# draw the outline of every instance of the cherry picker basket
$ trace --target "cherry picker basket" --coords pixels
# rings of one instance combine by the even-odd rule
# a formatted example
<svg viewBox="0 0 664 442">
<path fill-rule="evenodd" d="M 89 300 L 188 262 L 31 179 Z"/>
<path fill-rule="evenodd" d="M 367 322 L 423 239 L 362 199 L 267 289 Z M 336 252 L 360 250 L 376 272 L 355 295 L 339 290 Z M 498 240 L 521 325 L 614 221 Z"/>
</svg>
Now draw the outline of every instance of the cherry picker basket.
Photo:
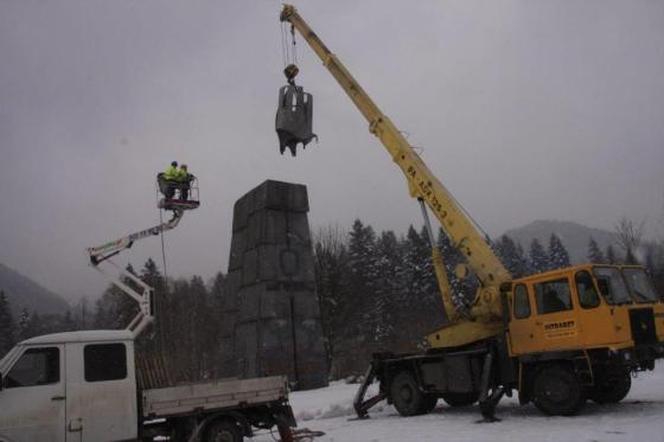
<svg viewBox="0 0 664 442">
<path fill-rule="evenodd" d="M 166 180 L 163 173 L 157 174 L 158 200 L 158 208 L 168 210 L 191 210 L 200 207 L 198 181 L 195 176 L 190 174 L 187 181 Z"/>
</svg>

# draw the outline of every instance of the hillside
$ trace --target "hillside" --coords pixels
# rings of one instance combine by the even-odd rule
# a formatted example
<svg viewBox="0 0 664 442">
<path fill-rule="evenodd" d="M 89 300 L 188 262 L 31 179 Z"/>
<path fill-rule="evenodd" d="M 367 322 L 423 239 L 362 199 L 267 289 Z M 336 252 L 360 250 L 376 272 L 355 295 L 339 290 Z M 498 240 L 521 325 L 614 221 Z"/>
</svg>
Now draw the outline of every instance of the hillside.
<svg viewBox="0 0 664 442">
<path fill-rule="evenodd" d="M 587 262 L 587 257 L 588 245 L 591 235 L 604 253 L 608 246 L 612 243 L 616 253 L 620 253 L 620 250 L 615 243 L 614 238 L 614 234 L 610 231 L 588 227 L 577 223 L 565 221 L 538 220 L 521 227 L 507 231 L 504 233 L 522 245 L 527 254 L 531 241 L 536 237 L 544 247 L 548 247 L 550 235 L 554 233 L 559 236 L 565 247 L 568 251 L 572 262 L 577 263 Z"/>
<path fill-rule="evenodd" d="M 70 308 L 69 304 L 60 296 L 41 286 L 27 277 L 0 263 L 0 290 L 4 291 L 12 308 L 15 319 L 25 307 L 29 312 L 36 311 L 41 314 L 59 313 L 63 313 Z"/>
</svg>

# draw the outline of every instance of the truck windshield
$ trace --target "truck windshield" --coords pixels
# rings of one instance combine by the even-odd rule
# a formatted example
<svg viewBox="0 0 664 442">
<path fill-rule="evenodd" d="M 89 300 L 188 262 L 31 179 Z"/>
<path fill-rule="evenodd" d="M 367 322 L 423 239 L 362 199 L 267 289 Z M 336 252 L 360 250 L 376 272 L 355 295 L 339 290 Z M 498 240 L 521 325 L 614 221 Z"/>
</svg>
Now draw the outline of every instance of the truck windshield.
<svg viewBox="0 0 664 442">
<path fill-rule="evenodd" d="M 599 290 L 609 304 L 621 304 L 630 303 L 631 299 L 619 268 L 607 267 L 595 267 L 593 271 Z"/>
<path fill-rule="evenodd" d="M 640 268 L 624 268 L 623 272 L 631 293 L 634 298 L 637 302 L 656 302 L 658 298 L 644 270 Z"/>
<path fill-rule="evenodd" d="M 14 354 L 18 352 L 19 351 L 18 347 L 14 347 L 6 354 L 4 356 L 0 361 L 0 371 L 3 375 L 7 373 L 9 367 L 8 366 Z"/>
</svg>

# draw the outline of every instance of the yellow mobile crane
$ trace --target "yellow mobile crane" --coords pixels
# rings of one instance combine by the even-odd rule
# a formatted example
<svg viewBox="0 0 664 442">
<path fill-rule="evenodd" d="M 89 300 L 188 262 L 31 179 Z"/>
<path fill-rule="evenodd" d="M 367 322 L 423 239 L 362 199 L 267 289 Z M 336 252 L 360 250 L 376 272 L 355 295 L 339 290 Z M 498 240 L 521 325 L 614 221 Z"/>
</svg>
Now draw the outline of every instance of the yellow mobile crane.
<svg viewBox="0 0 664 442">
<path fill-rule="evenodd" d="M 369 123 L 369 131 L 378 138 L 406 177 L 410 195 L 420 202 L 430 241 L 433 234 L 426 207 L 434 214 L 451 242 L 464 256 L 466 263 L 456 269 L 459 276 L 475 275 L 480 285 L 470 309 L 462 311 L 455 306 L 441 252 L 432 244 L 432 259 L 448 323 L 426 337 L 431 349 L 421 354 L 375 354 L 353 404 L 359 417 L 366 417 L 369 407 L 386 398 L 403 416 L 430 412 L 441 397 L 451 406 L 468 405 L 478 401 L 485 419 L 493 420 L 493 410 L 503 394 L 518 390 L 520 403 L 532 402 L 546 414 L 567 415 L 577 413 L 588 397 L 599 403 L 617 402 L 625 397 L 631 386 L 630 374 L 642 370 L 653 370 L 655 360 L 664 356 L 664 307 L 661 296 L 655 293 L 642 266 L 580 265 L 517 279 L 513 278 L 495 254 L 488 240 L 475 226 L 450 193 L 428 168 L 394 124 L 377 106 L 335 55 L 331 52 L 291 5 L 284 5 L 280 15 L 281 22 L 290 23 L 293 38 L 296 30 L 306 41 Z M 298 87 L 280 95 L 290 98 L 281 102 L 277 115 L 277 129 L 283 149 L 284 139 L 294 155 L 295 142 L 300 138 L 304 146 L 311 138 L 311 98 Z M 364 400 L 368 385 L 377 379 L 380 384 L 379 394 Z M 292 88 L 298 68 L 289 64 L 284 72 Z M 309 126 L 302 130 L 304 120 Z"/>
</svg>

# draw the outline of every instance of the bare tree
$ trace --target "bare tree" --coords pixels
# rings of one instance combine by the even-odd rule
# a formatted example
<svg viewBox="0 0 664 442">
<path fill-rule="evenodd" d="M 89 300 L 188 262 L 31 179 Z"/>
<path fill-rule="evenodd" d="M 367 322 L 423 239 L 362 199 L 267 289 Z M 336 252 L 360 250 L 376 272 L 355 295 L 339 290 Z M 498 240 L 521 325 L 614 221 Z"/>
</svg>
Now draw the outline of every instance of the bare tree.
<svg viewBox="0 0 664 442">
<path fill-rule="evenodd" d="M 642 241 L 644 230 L 645 221 L 641 221 L 640 223 L 636 223 L 632 220 L 626 217 L 622 217 L 614 228 L 618 245 L 625 251 L 625 262 L 628 264 L 636 264 L 637 262 L 634 252 L 638 249 Z"/>
</svg>

